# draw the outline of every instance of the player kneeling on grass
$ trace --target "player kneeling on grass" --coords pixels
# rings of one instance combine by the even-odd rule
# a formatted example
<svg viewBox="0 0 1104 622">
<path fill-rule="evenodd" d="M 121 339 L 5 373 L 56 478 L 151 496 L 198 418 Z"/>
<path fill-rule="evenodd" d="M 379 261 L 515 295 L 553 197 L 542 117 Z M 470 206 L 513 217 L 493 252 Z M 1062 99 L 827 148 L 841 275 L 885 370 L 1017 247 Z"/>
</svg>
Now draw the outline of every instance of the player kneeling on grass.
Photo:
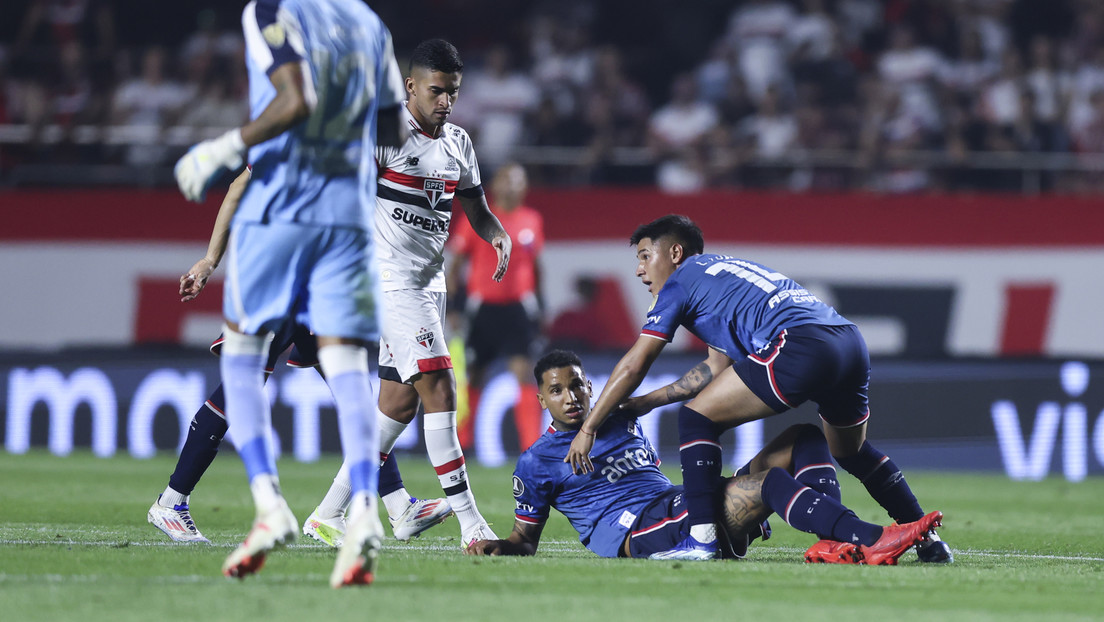
<svg viewBox="0 0 1104 622">
<path fill-rule="evenodd" d="M 553 425 L 520 457 L 512 479 L 516 508 L 514 529 L 507 539 L 474 541 L 466 550 L 473 555 L 535 555 L 541 534 L 553 506 L 567 517 L 586 547 L 602 557 L 643 557 L 658 559 L 689 533 L 681 486 L 676 486 L 659 470 L 657 453 L 635 418 L 617 411 L 598 429 L 592 451 L 594 470 L 577 476 L 563 459 L 564 451 L 580 430 L 589 413 L 594 391 L 576 354 L 558 349 L 538 360 L 535 371 L 541 405 L 550 411 Z M 751 540 L 771 535 L 766 519 L 773 511 L 795 528 L 821 537 L 804 555 L 807 562 L 895 565 L 900 555 L 920 542 L 929 529 L 938 526 L 943 514 L 934 511 L 915 522 L 884 527 L 862 521 L 840 502 L 840 491 L 825 438 L 816 426 L 801 423 L 785 430 L 722 486 L 723 525 L 718 531 L 727 541 L 724 557 L 743 557 Z"/>
</svg>

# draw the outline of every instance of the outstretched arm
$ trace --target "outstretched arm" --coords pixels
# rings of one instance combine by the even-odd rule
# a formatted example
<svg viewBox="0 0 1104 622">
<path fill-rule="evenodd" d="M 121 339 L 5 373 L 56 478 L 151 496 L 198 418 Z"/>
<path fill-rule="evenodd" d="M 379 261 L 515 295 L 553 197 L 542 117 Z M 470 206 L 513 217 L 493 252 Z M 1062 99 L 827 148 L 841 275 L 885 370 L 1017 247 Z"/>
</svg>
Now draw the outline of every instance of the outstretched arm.
<svg viewBox="0 0 1104 622">
<path fill-rule="evenodd" d="M 616 406 L 628 397 L 640 384 L 667 342 L 663 340 L 641 335 L 635 344 L 617 364 L 595 405 L 572 442 L 564 461 L 570 463 L 574 473 L 586 473 L 594 470 L 589 454 L 594 442 L 594 435 Z"/>
<path fill-rule="evenodd" d="M 225 253 L 228 241 L 230 223 L 251 176 L 250 168 L 246 168 L 231 184 L 221 205 L 214 225 L 206 255 L 192 266 L 185 275 L 181 275 L 179 293 L 182 297 L 180 301 L 185 302 L 195 299 L 204 288 L 210 276 L 220 263 Z"/>
<path fill-rule="evenodd" d="M 619 409 L 637 415 L 642 415 L 656 408 L 670 404 L 687 400 L 696 396 L 722 371 L 733 362 L 728 356 L 710 347 L 706 359 L 692 368 L 676 381 L 642 396 L 630 397 L 620 404 Z"/>
<path fill-rule="evenodd" d="M 502 555 L 530 556 L 535 554 L 545 523 L 531 524 L 515 520 L 514 529 L 506 539 L 494 540 L 483 540 L 474 542 L 465 549 L 465 553 L 471 555 L 489 555 L 493 556 Z"/>
<path fill-rule="evenodd" d="M 461 196 L 458 191 L 456 196 L 464 210 L 472 229 L 484 240 L 491 244 L 496 250 L 498 261 L 493 277 L 496 282 L 501 281 L 505 274 L 508 266 L 512 249 L 512 241 L 496 216 L 492 213 L 486 200 L 485 195 L 481 194 L 477 197 L 471 197 Z"/>
</svg>

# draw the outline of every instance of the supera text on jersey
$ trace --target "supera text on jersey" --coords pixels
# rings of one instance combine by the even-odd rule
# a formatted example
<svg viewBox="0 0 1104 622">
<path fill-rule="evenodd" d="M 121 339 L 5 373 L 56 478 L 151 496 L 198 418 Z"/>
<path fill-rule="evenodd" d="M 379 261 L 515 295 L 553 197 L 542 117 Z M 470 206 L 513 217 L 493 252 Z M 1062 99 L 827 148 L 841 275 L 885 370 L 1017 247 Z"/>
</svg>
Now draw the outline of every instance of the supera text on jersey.
<svg viewBox="0 0 1104 622">
<path fill-rule="evenodd" d="M 395 207 L 391 214 L 391 218 L 397 221 L 432 233 L 441 232 L 447 232 L 449 228 L 450 217 L 446 216 L 441 219 L 430 219 L 407 211 L 400 207 Z"/>
</svg>

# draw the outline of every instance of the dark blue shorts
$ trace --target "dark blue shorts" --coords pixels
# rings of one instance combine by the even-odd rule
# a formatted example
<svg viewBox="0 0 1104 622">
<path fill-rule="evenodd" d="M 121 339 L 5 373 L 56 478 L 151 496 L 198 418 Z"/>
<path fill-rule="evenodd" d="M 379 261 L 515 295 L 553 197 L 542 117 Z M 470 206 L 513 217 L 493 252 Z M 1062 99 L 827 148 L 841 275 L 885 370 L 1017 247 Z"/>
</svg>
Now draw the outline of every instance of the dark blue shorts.
<svg viewBox="0 0 1104 622">
<path fill-rule="evenodd" d="M 808 400 L 818 404 L 820 417 L 835 427 L 851 427 L 864 423 L 869 416 L 868 393 L 870 369 L 869 354 L 864 340 L 855 325 L 833 326 L 810 324 L 787 328 L 763 348 L 734 363 L 733 369 L 756 396 L 778 413 L 798 406 Z"/>
<path fill-rule="evenodd" d="M 629 534 L 629 548 L 630 558 L 646 558 L 653 553 L 669 550 L 678 544 L 690 534 L 690 527 L 687 521 L 687 512 L 682 493 L 683 486 L 674 486 L 657 497 L 642 509 Z"/>
<path fill-rule="evenodd" d="M 282 353 L 290 347 L 294 346 L 287 360 L 287 365 L 293 367 L 313 367 L 318 365 L 316 338 L 305 325 L 295 322 L 287 322 L 274 335 L 265 369 L 267 373 L 272 373 L 276 363 Z M 210 351 L 218 357 L 224 338 L 222 334 L 211 344 Z"/>
</svg>

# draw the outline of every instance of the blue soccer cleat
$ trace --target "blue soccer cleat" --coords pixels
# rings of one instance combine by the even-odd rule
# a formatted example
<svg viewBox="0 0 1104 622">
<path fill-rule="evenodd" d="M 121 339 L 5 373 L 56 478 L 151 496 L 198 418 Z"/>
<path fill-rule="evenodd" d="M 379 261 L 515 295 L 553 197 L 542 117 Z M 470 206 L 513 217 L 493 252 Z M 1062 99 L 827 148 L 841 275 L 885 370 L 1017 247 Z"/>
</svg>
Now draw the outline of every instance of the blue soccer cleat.
<svg viewBox="0 0 1104 622">
<path fill-rule="evenodd" d="M 927 563 L 953 563 L 954 559 L 953 552 L 947 543 L 941 540 L 937 533 L 932 529 L 916 547 L 916 551 L 920 562 Z"/>
<path fill-rule="evenodd" d="M 687 536 L 683 541 L 671 549 L 651 554 L 648 559 L 657 560 L 680 561 L 704 561 L 713 560 L 718 557 L 718 544 L 716 540 L 708 543 L 699 542 L 692 536 Z"/>
</svg>

